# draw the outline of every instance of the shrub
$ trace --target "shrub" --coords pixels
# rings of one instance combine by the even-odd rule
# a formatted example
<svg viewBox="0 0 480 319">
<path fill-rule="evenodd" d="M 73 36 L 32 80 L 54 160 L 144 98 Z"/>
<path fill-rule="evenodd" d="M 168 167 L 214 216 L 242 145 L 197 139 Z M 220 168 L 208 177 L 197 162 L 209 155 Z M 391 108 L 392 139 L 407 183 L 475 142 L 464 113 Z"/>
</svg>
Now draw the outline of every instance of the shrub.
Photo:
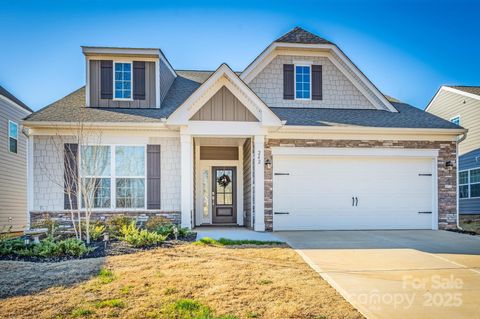
<svg viewBox="0 0 480 319">
<path fill-rule="evenodd" d="M 0 242 L 0 254 L 3 255 L 15 254 L 21 256 L 31 256 L 47 258 L 48 257 L 53 257 L 68 256 L 79 257 L 91 251 L 91 249 L 86 247 L 84 243 L 78 239 L 72 238 L 60 241 L 56 241 L 50 236 L 45 239 L 41 240 L 39 244 L 30 244 L 26 245 L 23 240 L 19 239 L 7 240 Z"/>
<path fill-rule="evenodd" d="M 48 216 L 42 220 L 32 224 L 31 228 L 35 229 L 36 228 L 43 228 L 48 229 L 47 234 L 47 235 L 51 236 L 55 236 L 57 234 L 59 227 L 59 223 L 55 220 Z"/>
<path fill-rule="evenodd" d="M 145 224 L 145 228 L 149 231 L 156 231 L 156 229 L 162 226 L 168 225 L 172 222 L 168 219 L 162 216 L 153 216 L 149 218 Z"/>
<path fill-rule="evenodd" d="M 181 238 L 182 237 L 186 237 L 190 232 L 189 228 L 184 228 L 178 227 L 172 223 L 168 223 L 157 227 L 155 230 L 156 233 L 166 236 L 166 238 L 171 239 L 175 239 L 175 232 L 177 232 L 177 236 Z"/>
<path fill-rule="evenodd" d="M 23 239 L 18 238 L 16 239 L 0 239 L 0 255 L 9 255 L 21 250 L 25 248 L 25 244 Z"/>
<path fill-rule="evenodd" d="M 121 231 L 123 226 L 127 226 L 131 224 L 133 220 L 132 218 L 125 216 L 121 215 L 112 218 L 108 220 L 107 224 L 107 228 L 109 233 L 113 238 L 117 238 L 122 236 L 122 235 Z"/>
<path fill-rule="evenodd" d="M 90 239 L 93 241 L 98 241 L 102 237 L 106 230 L 107 229 L 105 224 L 99 221 L 97 221 L 97 222 L 89 224 L 89 229 Z M 82 232 L 86 237 L 86 230 L 85 232 L 86 227 L 86 223 L 82 221 Z"/>
<path fill-rule="evenodd" d="M 134 220 L 128 225 L 124 225 L 121 229 L 121 233 L 123 236 L 123 240 L 124 240 L 131 245 L 135 247 L 145 247 L 157 245 L 166 240 L 166 236 L 154 232 L 150 232 L 146 230 L 139 230 L 136 226 Z"/>
</svg>

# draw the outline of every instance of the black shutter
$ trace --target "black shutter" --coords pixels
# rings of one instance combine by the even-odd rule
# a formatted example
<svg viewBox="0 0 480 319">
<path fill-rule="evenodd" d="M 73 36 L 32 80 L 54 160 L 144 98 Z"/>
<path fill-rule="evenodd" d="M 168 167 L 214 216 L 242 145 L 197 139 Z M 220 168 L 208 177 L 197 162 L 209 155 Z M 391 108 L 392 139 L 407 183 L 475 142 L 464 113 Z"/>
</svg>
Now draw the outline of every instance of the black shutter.
<svg viewBox="0 0 480 319">
<path fill-rule="evenodd" d="M 113 61 L 109 60 L 101 60 L 101 68 L 100 72 L 101 78 L 100 82 L 101 92 L 101 98 L 104 99 L 112 99 L 113 97 Z"/>
<path fill-rule="evenodd" d="M 322 65 L 312 65 L 312 100 L 322 100 Z"/>
<path fill-rule="evenodd" d="M 145 100 L 145 62 L 134 61 L 133 64 L 133 99 L 136 100 Z"/>
<path fill-rule="evenodd" d="M 78 207 L 77 199 L 78 181 L 78 144 L 70 144 L 66 143 L 64 146 L 64 209 L 77 209 Z"/>
<path fill-rule="evenodd" d="M 284 90 L 283 95 L 284 99 L 288 99 L 290 100 L 294 99 L 294 65 L 292 64 L 284 64 L 283 67 L 283 88 Z"/>
<path fill-rule="evenodd" d="M 161 159 L 160 145 L 147 145 L 147 209 L 161 209 Z"/>
</svg>

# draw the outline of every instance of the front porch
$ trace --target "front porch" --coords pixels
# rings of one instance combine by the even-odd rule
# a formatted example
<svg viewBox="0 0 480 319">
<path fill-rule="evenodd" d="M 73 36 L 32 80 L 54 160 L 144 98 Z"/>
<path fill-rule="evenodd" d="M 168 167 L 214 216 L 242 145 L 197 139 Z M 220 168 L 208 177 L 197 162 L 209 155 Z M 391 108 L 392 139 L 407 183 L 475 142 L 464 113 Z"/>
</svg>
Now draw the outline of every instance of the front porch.
<svg viewBox="0 0 480 319">
<path fill-rule="evenodd" d="M 263 212 L 264 187 L 255 188 L 255 185 L 264 185 L 263 156 L 259 155 L 259 161 L 255 161 L 253 154 L 263 154 L 264 136 L 246 136 L 224 137 L 193 136 L 187 137 L 182 135 L 181 143 L 182 157 L 182 205 L 181 209 L 182 217 L 182 226 L 192 228 L 200 226 L 242 226 L 246 229 L 265 230 Z M 255 206 L 255 198 L 262 198 Z"/>
</svg>

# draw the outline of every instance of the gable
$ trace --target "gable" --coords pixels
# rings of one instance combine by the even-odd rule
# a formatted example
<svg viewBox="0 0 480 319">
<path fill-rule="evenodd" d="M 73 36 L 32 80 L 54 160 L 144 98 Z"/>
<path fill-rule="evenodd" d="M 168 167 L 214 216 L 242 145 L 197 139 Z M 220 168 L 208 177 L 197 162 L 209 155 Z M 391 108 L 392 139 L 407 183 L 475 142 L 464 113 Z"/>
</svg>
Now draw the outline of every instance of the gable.
<svg viewBox="0 0 480 319">
<path fill-rule="evenodd" d="M 259 121 L 232 92 L 224 86 L 223 86 L 190 118 L 190 120 L 211 121 L 234 121 L 257 122 Z"/>
<path fill-rule="evenodd" d="M 330 108 L 353 109 L 377 109 L 369 100 L 335 64 L 326 56 L 278 55 L 253 78 L 249 84 L 250 88 L 270 107 L 311 107 Z M 298 61 L 306 61 L 314 65 L 322 65 L 323 73 L 323 95 L 322 100 L 306 100 L 302 101 L 294 100 L 288 100 L 283 98 L 283 64 L 296 64 Z"/>
</svg>

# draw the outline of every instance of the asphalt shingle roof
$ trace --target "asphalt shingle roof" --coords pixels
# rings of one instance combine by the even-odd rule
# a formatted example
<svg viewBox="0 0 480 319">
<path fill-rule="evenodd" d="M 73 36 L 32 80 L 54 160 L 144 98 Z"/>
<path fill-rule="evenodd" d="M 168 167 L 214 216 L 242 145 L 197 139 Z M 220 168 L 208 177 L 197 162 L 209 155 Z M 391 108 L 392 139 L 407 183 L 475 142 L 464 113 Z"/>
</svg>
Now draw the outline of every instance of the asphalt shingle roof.
<svg viewBox="0 0 480 319">
<path fill-rule="evenodd" d="M 85 107 L 85 88 L 83 87 L 27 117 L 25 121 L 72 122 L 156 122 L 171 115 L 214 71 L 177 71 L 177 76 L 165 98 L 160 109 L 107 108 L 99 108 Z M 399 113 L 376 110 L 356 109 L 312 108 L 294 108 L 272 107 L 272 111 L 282 120 L 286 121 L 286 125 L 299 126 L 325 126 L 407 128 L 435 128 L 456 129 L 460 127 L 448 121 L 392 98 L 388 98 Z"/>
<path fill-rule="evenodd" d="M 1 95 L 9 99 L 17 104 L 26 110 L 30 112 L 34 112 L 29 107 L 4 88 L 1 85 L 0 88 L 0 95 Z"/>
<path fill-rule="evenodd" d="M 318 36 L 299 27 L 295 27 L 295 28 L 279 38 L 275 42 L 291 43 L 312 44 L 332 44 L 332 42 Z"/>
<path fill-rule="evenodd" d="M 463 91 L 469 93 L 474 94 L 480 96 L 480 86 L 449 86 L 449 87 Z"/>
</svg>

